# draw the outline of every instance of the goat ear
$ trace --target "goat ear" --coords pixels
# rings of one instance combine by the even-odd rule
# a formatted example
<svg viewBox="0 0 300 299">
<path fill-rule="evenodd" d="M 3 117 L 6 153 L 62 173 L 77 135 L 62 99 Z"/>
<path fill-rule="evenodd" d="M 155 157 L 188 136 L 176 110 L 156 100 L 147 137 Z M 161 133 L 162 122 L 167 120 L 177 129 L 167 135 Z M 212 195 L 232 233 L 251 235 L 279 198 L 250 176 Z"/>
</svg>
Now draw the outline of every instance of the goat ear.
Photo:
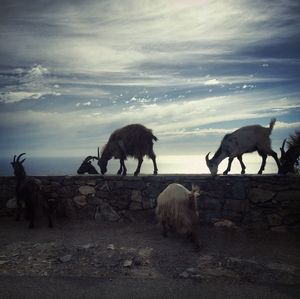
<svg viewBox="0 0 300 299">
<path fill-rule="evenodd" d="M 194 184 L 192 184 L 192 192 L 194 192 L 195 194 L 195 192 L 199 193 L 200 191 L 200 189 L 198 185 Z"/>
</svg>

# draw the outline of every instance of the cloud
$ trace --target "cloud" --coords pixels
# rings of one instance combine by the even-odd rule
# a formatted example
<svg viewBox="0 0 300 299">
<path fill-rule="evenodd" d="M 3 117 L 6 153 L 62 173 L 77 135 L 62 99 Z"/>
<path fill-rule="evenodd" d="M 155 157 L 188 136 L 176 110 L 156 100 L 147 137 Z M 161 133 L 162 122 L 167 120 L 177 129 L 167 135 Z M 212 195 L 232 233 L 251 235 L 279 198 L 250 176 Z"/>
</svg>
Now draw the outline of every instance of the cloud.
<svg viewBox="0 0 300 299">
<path fill-rule="evenodd" d="M 51 87 L 48 82 L 47 77 L 49 74 L 49 70 L 41 65 L 35 65 L 28 69 L 18 68 L 14 70 L 15 77 L 14 78 L 14 83 L 6 86 L 2 91 L 0 95 L 0 101 L 7 103 L 12 103 L 20 101 L 24 99 L 30 99 L 35 100 L 40 98 L 45 95 L 61 95 Z"/>
<path fill-rule="evenodd" d="M 205 80 L 204 85 L 217 85 L 221 83 L 216 79 L 210 79 L 206 81 Z"/>
<path fill-rule="evenodd" d="M 296 122 L 288 123 L 280 121 L 277 121 L 276 124 L 276 129 L 295 129 L 300 128 L 300 122 Z"/>
<path fill-rule="evenodd" d="M 134 0 L 122 1 L 47 1 L 42 4 L 35 1 L 21 1 L 12 0 L 1 3 L 0 36 L 2 43 L 0 49 L 0 98 L 1 114 L 0 127 L 12 147 L 14 143 L 33 144 L 53 150 L 55 141 L 62 140 L 61 146 L 78 148 L 105 141 L 111 130 L 132 122 L 140 122 L 152 128 L 165 139 L 179 144 L 181 138 L 192 141 L 195 136 L 207 137 L 224 134 L 243 125 L 257 122 L 267 125 L 270 118 L 275 116 L 279 119 L 276 124 L 279 131 L 290 130 L 296 125 L 295 116 L 299 110 L 299 76 L 297 69 L 300 59 L 297 43 L 299 36 L 297 32 L 299 4 L 294 1 L 276 0 L 272 2 L 255 0 L 251 1 L 191 1 Z"/>
</svg>

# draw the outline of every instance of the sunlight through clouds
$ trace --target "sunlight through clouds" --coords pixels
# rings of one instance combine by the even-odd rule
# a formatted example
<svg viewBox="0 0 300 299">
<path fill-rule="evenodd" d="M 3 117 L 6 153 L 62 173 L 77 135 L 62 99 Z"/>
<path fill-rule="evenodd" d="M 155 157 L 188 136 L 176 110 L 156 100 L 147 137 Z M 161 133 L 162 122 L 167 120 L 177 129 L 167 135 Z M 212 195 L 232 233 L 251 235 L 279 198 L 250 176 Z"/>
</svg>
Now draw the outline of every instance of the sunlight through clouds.
<svg viewBox="0 0 300 299">
<path fill-rule="evenodd" d="M 213 150 L 219 143 L 223 135 L 245 125 L 255 124 L 268 125 L 271 118 L 276 116 L 277 120 L 272 136 L 273 144 L 277 152 L 282 140 L 299 128 L 300 98 L 300 63 L 298 3 L 292 0 L 258 1 L 222 1 L 202 0 L 172 1 L 154 0 L 70 1 L 66 0 L 34 1 L 5 0 L 1 2 L 0 35 L 1 41 L 0 52 L 0 156 L 6 156 L 17 150 L 27 150 L 36 155 L 42 150 L 45 155 L 56 153 L 62 155 L 84 155 L 105 142 L 112 131 L 129 123 L 142 123 L 153 130 L 160 140 L 156 145 L 158 153 L 162 155 L 202 154 Z M 57 148 L 57 140 L 62 140 Z"/>
</svg>

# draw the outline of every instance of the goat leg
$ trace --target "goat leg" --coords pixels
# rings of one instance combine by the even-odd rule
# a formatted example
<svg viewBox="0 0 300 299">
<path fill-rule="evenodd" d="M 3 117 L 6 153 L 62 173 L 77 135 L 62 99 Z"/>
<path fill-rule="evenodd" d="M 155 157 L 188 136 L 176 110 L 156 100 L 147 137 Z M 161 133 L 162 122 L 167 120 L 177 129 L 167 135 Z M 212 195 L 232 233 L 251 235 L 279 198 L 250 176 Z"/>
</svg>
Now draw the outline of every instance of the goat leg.
<svg viewBox="0 0 300 299">
<path fill-rule="evenodd" d="M 258 174 L 262 174 L 262 173 L 265 168 L 267 156 L 268 155 L 263 152 L 259 152 L 259 154 L 262 158 L 262 163 L 260 168 Z"/>
<path fill-rule="evenodd" d="M 231 158 L 231 156 L 228 160 L 228 164 L 227 168 L 223 173 L 223 175 L 227 175 L 228 173 L 231 169 L 231 165 L 234 158 Z"/>
<path fill-rule="evenodd" d="M 123 166 L 121 160 L 120 161 L 120 167 L 117 173 L 119 176 L 122 172 Z"/>
<path fill-rule="evenodd" d="M 156 162 L 156 156 L 153 152 L 148 156 L 152 159 L 153 163 L 154 170 L 153 173 L 155 175 L 157 175 L 158 171 L 157 165 Z"/>
<path fill-rule="evenodd" d="M 123 171 L 122 172 L 122 176 L 126 176 L 127 172 L 127 168 L 126 167 L 123 159 L 119 161 L 121 162 L 119 163 L 122 163 L 122 167 Z"/>
<path fill-rule="evenodd" d="M 136 171 L 134 172 L 134 176 L 136 176 L 140 173 L 140 169 L 143 162 L 143 160 L 140 156 L 140 158 L 138 158 L 138 165 Z"/>
<path fill-rule="evenodd" d="M 195 250 L 198 251 L 201 249 L 200 243 L 197 236 L 195 231 L 194 231 L 187 233 L 187 237 L 195 246 Z"/>
<path fill-rule="evenodd" d="M 53 228 L 53 224 L 51 214 L 49 210 L 48 215 L 48 226 L 49 228 Z"/>
<path fill-rule="evenodd" d="M 242 169 L 241 174 L 245 174 L 245 170 L 246 168 L 245 164 L 244 164 L 242 159 L 242 155 L 238 156 L 237 157 L 237 158 L 239 161 Z"/>
<path fill-rule="evenodd" d="M 16 221 L 20 221 L 22 206 L 21 202 L 19 202 L 21 201 L 17 199 L 19 198 L 16 199 L 17 205 L 16 220 Z"/>
<path fill-rule="evenodd" d="M 46 204 L 46 208 L 45 208 L 48 220 L 48 226 L 49 228 L 53 228 L 52 215 L 53 209 L 53 205 L 52 207 L 53 202 L 46 201 L 48 202 L 44 203 Z"/>
<path fill-rule="evenodd" d="M 33 207 L 29 208 L 28 207 L 29 219 L 29 228 L 34 228 L 35 212 Z"/>
</svg>

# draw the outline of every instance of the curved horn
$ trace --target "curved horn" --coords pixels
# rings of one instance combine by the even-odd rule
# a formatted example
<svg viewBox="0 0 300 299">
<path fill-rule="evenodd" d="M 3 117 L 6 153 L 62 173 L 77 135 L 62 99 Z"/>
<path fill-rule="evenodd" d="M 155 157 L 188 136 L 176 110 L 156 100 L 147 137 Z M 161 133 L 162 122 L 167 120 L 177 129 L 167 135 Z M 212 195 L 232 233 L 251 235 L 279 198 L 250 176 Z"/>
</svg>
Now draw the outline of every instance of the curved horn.
<svg viewBox="0 0 300 299">
<path fill-rule="evenodd" d="M 14 155 L 13 162 L 14 164 L 16 161 L 16 155 Z"/>
<path fill-rule="evenodd" d="M 282 149 L 284 149 L 285 145 L 287 139 L 285 138 L 282 144 Z"/>
<path fill-rule="evenodd" d="M 92 156 L 87 156 L 84 160 L 83 162 L 87 162 L 93 158 Z"/>
<path fill-rule="evenodd" d="M 19 160 L 21 157 L 22 156 L 26 154 L 27 153 L 23 153 L 21 154 L 17 157 L 16 162 L 18 162 L 22 163 L 22 161 L 23 163 L 25 159 L 21 161 L 21 162 Z"/>
<path fill-rule="evenodd" d="M 286 154 L 284 150 L 285 142 L 286 144 L 286 140 L 285 138 L 282 144 L 282 147 L 280 149 L 281 153 L 281 157 L 282 157 Z"/>
<path fill-rule="evenodd" d="M 208 164 L 210 160 L 209 161 L 209 156 L 210 152 L 206 155 L 205 160 L 206 158 L 206 163 Z"/>
<path fill-rule="evenodd" d="M 99 146 L 97 149 L 98 159 L 97 157 L 98 161 L 100 159 L 100 155 Z"/>
</svg>

